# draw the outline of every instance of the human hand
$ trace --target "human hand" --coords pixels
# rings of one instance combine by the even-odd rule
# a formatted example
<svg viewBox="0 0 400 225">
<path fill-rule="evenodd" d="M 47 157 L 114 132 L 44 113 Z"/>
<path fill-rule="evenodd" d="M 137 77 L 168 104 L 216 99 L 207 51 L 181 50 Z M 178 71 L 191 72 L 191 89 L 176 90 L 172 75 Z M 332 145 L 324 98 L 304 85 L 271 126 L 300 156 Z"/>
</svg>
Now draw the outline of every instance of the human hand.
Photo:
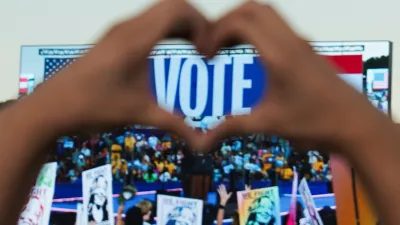
<svg viewBox="0 0 400 225">
<path fill-rule="evenodd" d="M 232 194 L 231 191 L 229 194 L 227 191 L 225 185 L 222 185 L 222 184 L 218 187 L 217 191 L 220 197 L 220 205 L 225 206 L 228 201 L 230 198 Z"/>
<path fill-rule="evenodd" d="M 125 205 L 123 204 L 121 204 L 118 208 L 118 214 L 122 214 L 123 213 L 125 209 Z"/>
<path fill-rule="evenodd" d="M 251 191 L 251 185 L 245 185 L 245 191 Z"/>
<path fill-rule="evenodd" d="M 182 119 L 165 111 L 159 107 L 152 96 L 149 81 L 148 63 L 147 59 L 150 51 L 160 40 L 169 37 L 187 38 L 191 41 L 201 50 L 201 42 L 208 26 L 208 21 L 185 0 L 168 0 L 161 2 L 137 17 L 127 20 L 111 28 L 91 51 L 54 77 L 39 87 L 28 99 L 36 99 L 47 112 L 46 119 L 51 119 L 63 128 L 62 132 L 74 132 L 83 130 L 87 131 L 102 130 L 121 125 L 132 124 L 139 124 L 153 126 L 175 132 L 182 137 L 187 139 L 191 143 L 194 136 L 194 131 L 186 126 Z M 60 103 L 55 107 L 56 102 Z"/>
<path fill-rule="evenodd" d="M 347 84 L 337 76 L 338 71 L 328 62 L 314 52 L 307 42 L 300 38 L 270 6 L 258 4 L 250 0 L 241 7 L 222 18 L 214 25 L 214 29 L 209 38 L 211 45 L 208 54 L 210 56 L 227 43 L 236 43 L 241 42 L 253 44 L 260 54 L 260 60 L 268 69 L 268 78 L 266 82 L 268 89 L 261 103 L 255 107 L 250 115 L 238 116 L 224 122 L 208 133 L 203 141 L 205 150 L 210 145 L 227 136 L 252 133 L 262 133 L 282 136 L 301 145 L 319 147 L 344 142 L 346 138 L 359 135 L 366 123 L 371 117 L 384 118 L 381 113 L 374 109 L 365 97 Z"/>
</svg>

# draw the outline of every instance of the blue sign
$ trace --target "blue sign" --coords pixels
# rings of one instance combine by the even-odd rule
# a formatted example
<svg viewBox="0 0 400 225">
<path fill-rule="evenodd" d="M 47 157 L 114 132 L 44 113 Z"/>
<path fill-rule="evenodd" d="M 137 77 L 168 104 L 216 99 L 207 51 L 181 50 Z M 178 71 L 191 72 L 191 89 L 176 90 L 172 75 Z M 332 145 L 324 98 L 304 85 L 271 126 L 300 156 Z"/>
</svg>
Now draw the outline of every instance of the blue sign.
<svg viewBox="0 0 400 225">
<path fill-rule="evenodd" d="M 250 113 L 251 107 L 255 105 L 261 99 L 264 88 L 267 84 L 264 74 L 265 72 L 256 55 L 221 55 L 207 61 L 204 57 L 199 56 L 181 57 L 183 56 L 163 57 L 155 57 L 150 59 L 150 71 L 152 79 L 151 84 L 156 96 L 157 102 L 167 110 L 181 113 L 187 116 L 219 116 L 229 114 L 237 115 L 238 114 Z"/>
</svg>

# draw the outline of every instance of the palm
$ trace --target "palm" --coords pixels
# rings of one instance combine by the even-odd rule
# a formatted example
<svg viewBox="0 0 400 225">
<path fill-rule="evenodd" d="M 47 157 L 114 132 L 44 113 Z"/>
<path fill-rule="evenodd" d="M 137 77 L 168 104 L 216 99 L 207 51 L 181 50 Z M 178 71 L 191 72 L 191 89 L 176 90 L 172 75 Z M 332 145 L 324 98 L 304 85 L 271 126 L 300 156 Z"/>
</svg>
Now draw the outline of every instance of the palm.
<svg viewBox="0 0 400 225">
<path fill-rule="evenodd" d="M 225 186 L 224 185 L 220 185 L 217 190 L 220 197 L 221 204 L 225 205 L 229 199 L 231 197 L 232 193 L 228 193 Z"/>
<path fill-rule="evenodd" d="M 57 84 L 52 86 L 64 91 L 50 90 L 50 93 L 61 92 L 63 102 L 69 106 L 66 112 L 71 109 L 80 109 L 71 111 L 71 118 L 79 118 L 76 122 L 89 131 L 94 130 L 102 130 L 117 126 L 122 126 L 128 124 L 139 124 L 151 126 L 176 133 L 193 145 L 198 142 L 194 131 L 187 127 L 182 118 L 165 111 L 158 106 L 152 93 L 149 80 L 148 59 L 148 54 L 157 42 L 165 38 L 172 37 L 186 38 L 191 37 L 195 38 L 194 43 L 200 45 L 201 40 L 197 38 L 205 35 L 208 25 L 207 20 L 189 4 L 183 0 L 177 1 L 163 1 L 150 9 L 145 13 L 114 26 L 98 43 L 92 50 L 61 74 L 49 83 Z M 64 98 L 64 92 L 72 94 Z M 52 85 L 44 85 L 50 89 Z M 157 15 L 156 20 L 153 15 Z"/>
</svg>

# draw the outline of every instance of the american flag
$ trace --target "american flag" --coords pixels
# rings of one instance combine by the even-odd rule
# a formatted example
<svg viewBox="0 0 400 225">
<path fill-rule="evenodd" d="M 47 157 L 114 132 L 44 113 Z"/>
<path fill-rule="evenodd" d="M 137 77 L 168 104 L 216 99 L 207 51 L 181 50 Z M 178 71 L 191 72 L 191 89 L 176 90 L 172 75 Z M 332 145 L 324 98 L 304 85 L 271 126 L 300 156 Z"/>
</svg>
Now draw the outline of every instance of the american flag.
<svg viewBox="0 0 400 225">
<path fill-rule="evenodd" d="M 70 65 L 74 62 L 75 62 L 77 58 L 45 58 L 44 69 L 44 80 L 47 80 L 54 76 L 57 73 L 64 68 L 68 67 Z"/>
<path fill-rule="evenodd" d="M 383 71 L 385 72 L 374 72 L 373 76 L 372 87 L 373 90 L 377 90 L 388 89 L 389 83 L 389 76 L 387 71 Z"/>
</svg>

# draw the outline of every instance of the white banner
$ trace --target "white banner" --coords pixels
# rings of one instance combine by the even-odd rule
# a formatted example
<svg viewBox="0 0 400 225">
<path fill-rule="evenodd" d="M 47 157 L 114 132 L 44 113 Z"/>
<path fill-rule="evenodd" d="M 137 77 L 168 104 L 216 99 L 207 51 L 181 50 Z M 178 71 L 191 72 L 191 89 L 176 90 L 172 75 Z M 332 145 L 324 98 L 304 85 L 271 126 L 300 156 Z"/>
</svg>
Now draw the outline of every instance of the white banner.
<svg viewBox="0 0 400 225">
<path fill-rule="evenodd" d="M 190 225 L 202 225 L 203 205 L 203 201 L 201 200 L 170 196 L 162 195 L 157 195 L 157 225 L 173 225 L 177 224 Z"/>
<path fill-rule="evenodd" d="M 323 225 L 323 223 L 321 219 L 318 211 L 316 208 L 314 200 L 309 188 L 307 182 L 305 178 L 303 178 L 299 186 L 299 192 L 303 201 L 305 209 L 304 211 L 306 215 L 305 215 L 308 220 L 309 220 L 311 225 Z"/>
<path fill-rule="evenodd" d="M 76 222 L 75 225 L 87 225 L 87 221 L 84 219 L 87 218 L 83 216 L 85 215 L 84 213 L 84 208 L 82 203 L 78 203 L 77 206 L 76 218 Z"/>
<path fill-rule="evenodd" d="M 30 194 L 29 199 L 22 212 L 19 219 L 18 224 L 21 225 L 29 224 L 40 225 L 48 225 L 50 217 L 52 202 L 53 197 L 54 193 L 56 174 L 57 165 L 56 161 L 51 163 L 48 163 L 43 166 L 37 179 L 36 184 L 32 189 Z"/>
<path fill-rule="evenodd" d="M 99 167 L 82 172 L 83 186 L 83 202 L 85 222 L 91 222 L 97 225 L 114 225 L 113 205 L 112 186 L 112 173 L 110 165 L 106 165 Z"/>
</svg>

